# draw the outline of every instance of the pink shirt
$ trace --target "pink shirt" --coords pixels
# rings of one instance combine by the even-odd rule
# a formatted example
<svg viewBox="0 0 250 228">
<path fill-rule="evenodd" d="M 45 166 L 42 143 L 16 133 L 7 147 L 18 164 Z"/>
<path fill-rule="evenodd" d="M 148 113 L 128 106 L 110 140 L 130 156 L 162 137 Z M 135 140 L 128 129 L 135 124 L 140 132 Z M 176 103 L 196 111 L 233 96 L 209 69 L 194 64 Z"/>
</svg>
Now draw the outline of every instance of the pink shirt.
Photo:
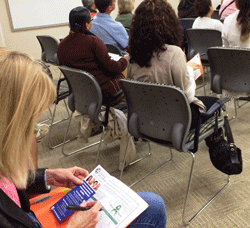
<svg viewBox="0 0 250 228">
<path fill-rule="evenodd" d="M 237 9 L 236 4 L 234 1 L 231 5 L 230 3 L 233 1 L 231 0 L 224 0 L 220 8 L 219 13 L 221 16 L 221 19 L 224 19 L 225 18 L 236 11 Z M 223 9 L 226 7 L 228 7 L 225 10 Z M 222 9 L 223 10 L 224 10 L 223 12 L 221 15 Z"/>
<path fill-rule="evenodd" d="M 7 196 L 11 199 L 20 207 L 21 207 L 19 197 L 17 191 L 17 190 L 14 184 L 5 177 L 4 177 L 0 179 L 0 187 Z"/>
</svg>

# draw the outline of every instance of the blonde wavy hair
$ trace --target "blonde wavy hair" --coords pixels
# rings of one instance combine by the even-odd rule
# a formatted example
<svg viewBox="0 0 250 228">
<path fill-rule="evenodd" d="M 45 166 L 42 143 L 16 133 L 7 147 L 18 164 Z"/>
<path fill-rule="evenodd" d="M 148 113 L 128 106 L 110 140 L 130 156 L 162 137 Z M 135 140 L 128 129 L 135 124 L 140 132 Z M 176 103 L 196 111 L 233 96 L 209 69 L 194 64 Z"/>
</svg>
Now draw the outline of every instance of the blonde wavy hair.
<svg viewBox="0 0 250 228">
<path fill-rule="evenodd" d="M 132 13 L 132 12 L 134 8 L 134 4 L 135 0 L 118 0 L 118 8 L 119 14 L 123 14 Z"/>
<path fill-rule="evenodd" d="M 45 72 L 39 63 L 36 62 L 33 58 L 26 54 L 5 48 L 0 48 L 0 105 L 1 103 L 0 115 L 0 179 L 4 176 L 14 183 L 17 188 L 22 189 L 27 187 L 29 169 L 31 168 L 31 173 L 34 174 L 34 166 L 32 161 L 31 150 L 32 139 L 34 138 L 34 126 L 41 114 L 43 110 L 50 106 L 53 102 L 55 98 L 55 89 L 52 81 Z"/>
</svg>

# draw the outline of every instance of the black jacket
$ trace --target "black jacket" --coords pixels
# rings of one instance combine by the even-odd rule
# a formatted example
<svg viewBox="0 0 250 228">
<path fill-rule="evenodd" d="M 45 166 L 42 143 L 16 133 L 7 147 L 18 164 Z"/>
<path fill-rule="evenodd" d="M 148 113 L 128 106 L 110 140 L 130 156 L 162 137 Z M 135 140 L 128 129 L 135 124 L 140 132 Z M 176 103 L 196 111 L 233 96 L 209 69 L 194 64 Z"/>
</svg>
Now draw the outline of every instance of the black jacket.
<svg viewBox="0 0 250 228">
<path fill-rule="evenodd" d="M 21 208 L 17 205 L 0 189 L 0 227 L 3 228 L 37 228 L 30 218 L 27 214 L 30 210 L 29 195 L 35 194 L 39 194 L 48 192 L 45 185 L 45 178 L 44 180 L 45 169 L 38 169 L 36 173 L 35 181 L 31 184 L 29 184 L 27 190 L 17 190 L 18 192 L 19 197 L 21 205 Z"/>
</svg>

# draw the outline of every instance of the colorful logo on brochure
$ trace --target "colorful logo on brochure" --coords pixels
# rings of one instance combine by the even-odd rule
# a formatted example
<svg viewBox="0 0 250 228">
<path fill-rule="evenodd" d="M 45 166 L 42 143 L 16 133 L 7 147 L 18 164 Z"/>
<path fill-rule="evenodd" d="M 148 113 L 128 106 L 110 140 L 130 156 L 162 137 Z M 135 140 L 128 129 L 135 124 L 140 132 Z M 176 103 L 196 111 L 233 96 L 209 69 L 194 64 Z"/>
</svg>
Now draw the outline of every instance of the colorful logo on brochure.
<svg viewBox="0 0 250 228">
<path fill-rule="evenodd" d="M 95 172 L 97 174 L 99 174 L 101 172 L 101 168 L 100 167 L 96 169 Z"/>
</svg>

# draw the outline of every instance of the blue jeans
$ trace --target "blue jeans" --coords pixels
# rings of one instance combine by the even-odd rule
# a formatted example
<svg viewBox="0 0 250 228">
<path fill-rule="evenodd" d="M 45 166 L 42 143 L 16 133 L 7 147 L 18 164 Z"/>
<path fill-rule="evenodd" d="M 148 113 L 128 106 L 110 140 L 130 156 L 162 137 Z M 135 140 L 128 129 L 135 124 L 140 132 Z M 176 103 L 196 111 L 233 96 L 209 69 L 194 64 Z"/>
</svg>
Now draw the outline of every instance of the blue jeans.
<svg viewBox="0 0 250 228">
<path fill-rule="evenodd" d="M 139 192 L 138 195 L 140 195 L 149 205 L 149 207 L 137 218 L 127 227 L 129 228 L 166 228 L 166 224 L 167 218 L 165 204 L 162 198 L 158 195 L 152 192 Z"/>
</svg>

